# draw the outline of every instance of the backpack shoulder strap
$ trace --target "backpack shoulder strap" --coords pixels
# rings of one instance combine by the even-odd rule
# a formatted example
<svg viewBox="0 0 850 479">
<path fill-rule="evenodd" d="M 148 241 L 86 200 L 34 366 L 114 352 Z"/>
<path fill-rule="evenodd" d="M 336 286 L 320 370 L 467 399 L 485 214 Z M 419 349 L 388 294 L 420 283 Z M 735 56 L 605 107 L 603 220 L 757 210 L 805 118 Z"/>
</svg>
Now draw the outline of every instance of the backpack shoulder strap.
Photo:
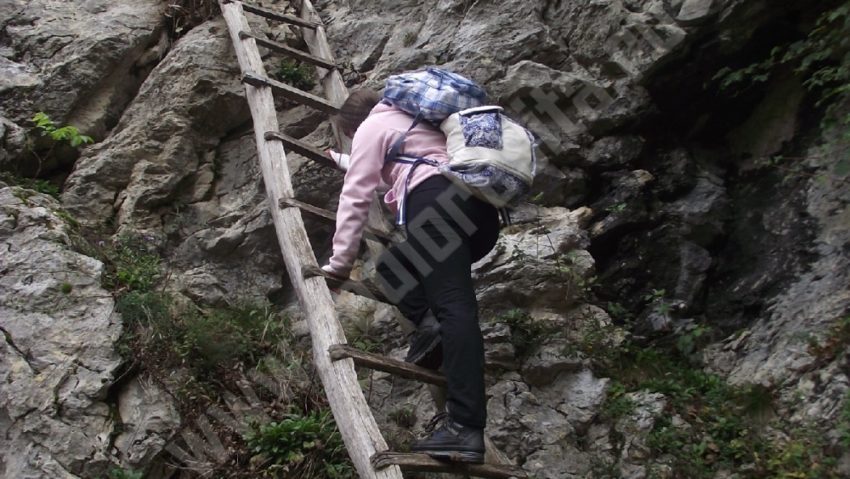
<svg viewBox="0 0 850 479">
<path fill-rule="evenodd" d="M 405 141 L 407 136 L 422 120 L 422 113 L 417 114 L 408 130 L 397 139 L 387 153 L 385 157 L 385 161 L 394 161 L 404 163 L 412 163 L 412 161 L 399 158 L 403 151 Z"/>
</svg>

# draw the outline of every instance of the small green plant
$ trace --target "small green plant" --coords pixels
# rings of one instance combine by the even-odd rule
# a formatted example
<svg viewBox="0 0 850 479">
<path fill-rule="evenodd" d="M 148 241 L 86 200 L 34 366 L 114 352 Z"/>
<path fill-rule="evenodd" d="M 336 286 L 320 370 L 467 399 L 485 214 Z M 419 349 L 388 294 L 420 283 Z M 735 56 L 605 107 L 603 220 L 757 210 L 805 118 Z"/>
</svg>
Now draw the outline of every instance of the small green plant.
<svg viewBox="0 0 850 479">
<path fill-rule="evenodd" d="M 615 421 L 629 414 L 634 410 L 635 406 L 634 402 L 627 395 L 626 387 L 621 383 L 617 382 L 613 382 L 609 389 L 604 403 L 600 411 L 601 417 L 608 421 Z"/>
<path fill-rule="evenodd" d="M 511 340 L 514 346 L 516 355 L 519 359 L 525 359 L 539 346 L 542 339 L 547 336 L 555 332 L 554 328 L 542 322 L 536 320 L 520 309 L 513 309 L 497 317 L 496 321 L 508 324 L 511 330 Z"/>
<path fill-rule="evenodd" d="M 161 277 L 161 260 L 158 254 L 151 252 L 148 240 L 142 236 L 126 235 L 119 238 L 114 246 L 104 252 L 114 267 L 112 274 L 106 277 L 108 285 L 115 288 L 122 288 L 132 291 L 150 291 L 155 283 Z"/>
<path fill-rule="evenodd" d="M 295 60 L 285 59 L 280 62 L 275 74 L 279 80 L 292 86 L 304 90 L 311 90 L 315 85 L 313 73 L 309 67 Z"/>
<path fill-rule="evenodd" d="M 262 425 L 252 424 L 251 429 L 245 437 L 248 447 L 253 454 L 263 457 L 270 465 L 266 471 L 269 475 L 276 476 L 285 473 L 283 477 L 306 478 L 354 479 L 356 474 L 349 461 L 340 435 L 330 411 L 324 410 L 305 415 L 292 414 L 281 420 Z"/>
<path fill-rule="evenodd" d="M 125 324 L 142 326 L 155 329 L 158 336 L 162 336 L 161 328 L 171 323 L 171 311 L 169 298 L 165 294 L 149 291 L 130 291 L 121 295 L 116 302 L 116 309 L 121 314 Z"/>
<path fill-rule="evenodd" d="M 616 214 L 624 212 L 627 209 L 628 205 L 627 203 L 617 203 L 606 208 L 606 211 L 612 214 Z"/>
<path fill-rule="evenodd" d="M 73 286 L 69 283 L 67 282 L 63 282 L 60 287 L 61 292 L 66 295 L 70 294 L 73 290 Z"/>
<path fill-rule="evenodd" d="M 704 345 L 706 338 L 711 331 L 710 327 L 703 325 L 695 324 L 697 325 L 691 325 L 680 333 L 676 341 L 676 348 L 683 357 L 690 358 Z"/>
<path fill-rule="evenodd" d="M 388 414 L 388 418 L 394 422 L 400 427 L 409 429 L 415 425 L 417 417 L 414 408 L 409 406 L 405 406 L 396 409 Z"/>
<path fill-rule="evenodd" d="M 839 424 L 839 429 L 841 433 L 841 442 L 844 447 L 850 448 L 850 390 L 848 390 L 844 397 L 843 403 L 840 415 Z"/>
<path fill-rule="evenodd" d="M 412 31 L 409 31 L 404 34 L 403 41 L 403 46 L 408 47 L 412 46 L 415 42 L 418 36 L 416 32 Z"/>
<path fill-rule="evenodd" d="M 258 363 L 261 356 L 274 348 L 284 335 L 285 326 L 281 318 L 267 307 L 249 304 L 212 309 L 206 312 L 192 311 L 184 311 L 180 319 L 181 335 L 177 347 L 179 353 L 199 374 L 208 374 L 219 368 L 225 368 L 241 361 L 251 364 Z"/>
<path fill-rule="evenodd" d="M 69 126 L 57 127 L 51 119 L 43 112 L 38 112 L 31 120 L 39 131 L 42 136 L 48 136 L 56 142 L 67 142 L 70 146 L 75 148 L 87 144 L 92 143 L 93 139 L 89 136 L 81 134 L 77 128 L 73 126 Z"/>
<path fill-rule="evenodd" d="M 670 311 L 670 305 L 665 298 L 667 293 L 665 289 L 652 289 L 650 293 L 644 295 L 642 299 L 654 308 L 659 313 L 663 315 L 668 315 Z"/>
<path fill-rule="evenodd" d="M 115 468 L 109 471 L 107 478 L 110 479 L 143 479 L 143 473 L 132 470 L 127 470 L 119 468 Z"/>
<path fill-rule="evenodd" d="M 619 302 L 608 302 L 607 305 L 606 310 L 611 317 L 617 319 L 621 321 L 626 321 L 632 318 L 631 312 Z"/>
<path fill-rule="evenodd" d="M 43 112 L 37 112 L 31 120 L 40 136 L 50 138 L 52 142 L 49 148 L 46 152 L 37 152 L 31 141 L 28 144 L 28 149 L 38 162 L 34 177 L 39 177 L 42 167 L 51 156 L 58 145 L 66 144 L 75 149 L 93 142 L 91 137 L 80 133 L 76 127 L 68 125 L 59 127 Z"/>
<path fill-rule="evenodd" d="M 355 318 L 348 322 L 344 323 L 344 330 L 348 343 L 361 350 L 368 352 L 381 352 L 382 346 L 380 342 L 375 339 L 377 336 L 373 326 L 373 318 L 369 315 L 363 315 Z"/>
<path fill-rule="evenodd" d="M 51 196 L 58 199 L 60 194 L 60 190 L 58 186 L 45 179 L 29 178 L 18 176 L 6 171 L 0 172 L 0 181 L 44 194 Z"/>
</svg>

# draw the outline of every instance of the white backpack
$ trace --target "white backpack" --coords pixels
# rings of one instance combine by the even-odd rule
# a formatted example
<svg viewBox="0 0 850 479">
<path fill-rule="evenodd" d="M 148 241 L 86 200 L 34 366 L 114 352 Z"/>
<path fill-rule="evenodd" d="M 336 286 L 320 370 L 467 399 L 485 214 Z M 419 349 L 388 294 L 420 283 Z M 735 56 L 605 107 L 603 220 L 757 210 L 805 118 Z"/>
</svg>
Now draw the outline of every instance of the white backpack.
<svg viewBox="0 0 850 479">
<path fill-rule="evenodd" d="M 441 123 L 440 128 L 446 136 L 449 162 L 439 167 L 440 171 L 454 182 L 467 186 L 473 194 L 499 208 L 503 208 L 516 203 L 530 191 L 536 171 L 535 139 L 529 131 L 503 114 L 503 108 L 496 106 L 482 106 L 461 111 L 451 115 Z"/>
</svg>

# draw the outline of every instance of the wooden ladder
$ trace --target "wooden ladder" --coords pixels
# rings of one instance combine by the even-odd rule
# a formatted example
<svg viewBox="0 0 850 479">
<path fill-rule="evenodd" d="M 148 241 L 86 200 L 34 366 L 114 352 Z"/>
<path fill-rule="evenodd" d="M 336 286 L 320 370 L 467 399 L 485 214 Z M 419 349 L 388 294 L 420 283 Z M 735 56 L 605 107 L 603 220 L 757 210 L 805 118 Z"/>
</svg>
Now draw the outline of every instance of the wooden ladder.
<svg viewBox="0 0 850 479">
<path fill-rule="evenodd" d="M 299 15 L 290 15 L 236 0 L 219 0 L 242 73 L 242 79 L 253 120 L 259 160 L 276 233 L 289 276 L 309 326 L 315 364 L 349 455 L 361 478 L 402 479 L 402 471 L 444 472 L 489 478 L 527 478 L 525 472 L 501 457 L 500 464 L 469 465 L 439 461 L 422 454 L 390 452 L 362 392 L 355 370 L 357 365 L 444 387 L 446 378 L 439 373 L 386 357 L 361 351 L 347 344 L 329 287 L 338 288 L 375 300 L 390 304 L 379 289 L 369 282 L 338 281 L 319 268 L 300 213 L 304 212 L 334 223 L 335 213 L 301 202 L 295 198 L 284 147 L 324 166 L 338 168 L 322 151 L 280 132 L 274 105 L 273 91 L 292 101 L 311 107 L 328 114 L 335 114 L 349 94 L 331 53 L 322 23 L 310 0 L 296 0 Z M 326 99 L 270 78 L 266 73 L 258 47 L 315 65 Z M 299 28 L 310 52 L 301 51 L 251 32 L 245 12 Z M 394 239 L 376 201 L 373 201 L 369 224 L 364 235 L 374 253 Z M 334 135 L 339 151 L 350 150 L 350 141 L 334 125 Z"/>
</svg>

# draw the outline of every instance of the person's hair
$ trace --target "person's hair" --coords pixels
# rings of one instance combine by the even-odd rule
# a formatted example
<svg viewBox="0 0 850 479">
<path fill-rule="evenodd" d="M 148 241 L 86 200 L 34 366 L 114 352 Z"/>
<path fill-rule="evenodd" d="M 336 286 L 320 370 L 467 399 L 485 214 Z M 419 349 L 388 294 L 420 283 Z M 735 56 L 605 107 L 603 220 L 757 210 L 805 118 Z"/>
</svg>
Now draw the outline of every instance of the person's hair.
<svg viewBox="0 0 850 479">
<path fill-rule="evenodd" d="M 352 92 L 340 108 L 339 112 L 334 119 L 335 123 L 342 133 L 347 135 L 352 136 L 359 126 L 368 116 L 371 111 L 381 100 L 381 96 L 376 92 L 368 88 L 364 88 Z"/>
</svg>

